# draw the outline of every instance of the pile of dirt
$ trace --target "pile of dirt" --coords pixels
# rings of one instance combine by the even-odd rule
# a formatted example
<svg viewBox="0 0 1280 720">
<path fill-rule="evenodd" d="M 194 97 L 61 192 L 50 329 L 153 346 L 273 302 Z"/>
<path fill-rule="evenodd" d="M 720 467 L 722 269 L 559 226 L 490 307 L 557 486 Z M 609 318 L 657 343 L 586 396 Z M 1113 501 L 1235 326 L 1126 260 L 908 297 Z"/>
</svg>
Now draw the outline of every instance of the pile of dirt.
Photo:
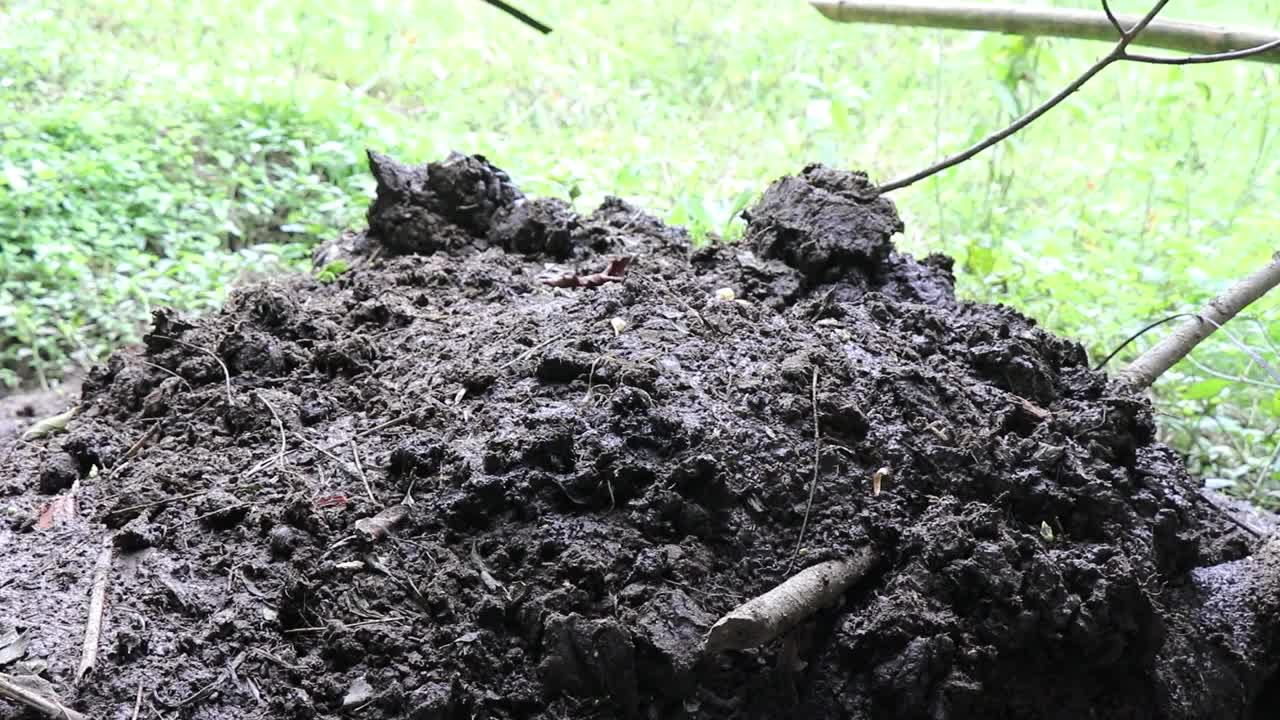
<svg viewBox="0 0 1280 720">
<path fill-rule="evenodd" d="M 327 285 L 303 276 L 238 290 L 220 313 L 196 321 L 160 310 L 143 348 L 118 353 L 86 380 L 81 413 L 65 435 L 15 446 L 0 469 L 0 636 L 26 637 L 20 653 L 0 649 L 0 671 L 45 681 L 73 708 L 101 717 L 192 718 L 1082 718 L 1262 717 L 1277 661 L 1278 551 L 1250 552 L 1252 538 L 1202 497 L 1178 456 L 1157 441 L 1150 404 L 1087 366 L 1084 350 L 1007 307 L 957 301 L 948 257 L 913 258 L 891 245 L 902 225 L 888 199 L 868 199 L 865 176 L 816 166 L 772 184 L 753 209 L 744 241 L 693 248 L 687 235 L 614 198 L 584 217 L 559 200 L 525 198 L 506 175 L 478 156 L 410 167 L 371 153 L 378 189 L 365 233 L 345 235 L 318 258 L 350 257 L 353 267 Z M 870 576 L 779 643 L 741 652 L 702 653 L 702 638 L 718 616 L 804 567 L 872 546 L 878 559 Z M 75 685 L 95 560 L 105 541 L 115 548 L 97 668 Z"/>
</svg>

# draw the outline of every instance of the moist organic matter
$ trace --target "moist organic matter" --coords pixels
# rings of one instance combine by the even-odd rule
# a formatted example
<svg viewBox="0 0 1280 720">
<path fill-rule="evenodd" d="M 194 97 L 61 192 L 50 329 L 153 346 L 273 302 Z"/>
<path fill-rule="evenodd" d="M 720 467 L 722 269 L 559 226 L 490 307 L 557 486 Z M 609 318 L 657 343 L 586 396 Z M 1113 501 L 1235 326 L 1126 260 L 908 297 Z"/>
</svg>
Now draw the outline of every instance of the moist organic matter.
<svg viewBox="0 0 1280 720">
<path fill-rule="evenodd" d="M 693 246 L 686 234 L 615 198 L 583 217 L 562 201 L 526 199 L 506 175 L 478 156 L 412 167 L 371 153 L 378 190 L 364 233 L 345 235 L 317 258 L 345 257 L 352 268 L 326 284 L 300 276 L 238 289 L 220 312 L 195 320 L 161 309 L 143 346 L 119 352 L 85 381 L 81 413 L 66 434 L 14 446 L 0 467 L 5 523 L 0 529 L 0 619 L 30 637 L 24 652 L 0 671 L 43 677 L 74 708 L 100 718 L 144 718 L 287 718 L 1263 718 L 1274 709 L 1280 549 L 1261 547 L 1203 495 L 1176 454 L 1158 442 L 1148 401 L 1089 368 L 1081 345 L 1046 332 L 1011 308 L 956 299 L 950 258 L 905 256 L 891 242 L 903 226 L 888 199 L 868 199 L 866 176 L 814 165 L 771 185 L 754 208 L 742 242 Z M 872 548 L 877 562 L 847 594 L 775 643 L 751 650 L 704 653 L 702 640 L 717 617 L 803 568 Z M 96 674 L 73 686 L 95 556 L 105 537 L 116 545 Z M 44 508 L 74 491 L 76 515 L 37 529 Z"/>
</svg>

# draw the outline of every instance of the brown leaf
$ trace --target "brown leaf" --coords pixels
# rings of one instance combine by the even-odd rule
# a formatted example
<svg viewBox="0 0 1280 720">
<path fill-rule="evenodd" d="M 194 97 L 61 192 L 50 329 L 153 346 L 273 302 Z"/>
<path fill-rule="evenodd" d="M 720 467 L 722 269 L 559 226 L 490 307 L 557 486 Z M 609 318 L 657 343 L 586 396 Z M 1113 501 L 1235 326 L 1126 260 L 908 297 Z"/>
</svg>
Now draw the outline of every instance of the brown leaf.
<svg viewBox="0 0 1280 720">
<path fill-rule="evenodd" d="M 345 507 L 348 501 L 347 495 L 341 494 L 331 494 L 333 495 L 320 496 L 313 499 L 313 506 L 318 509 L 327 508 L 338 508 Z"/>
<path fill-rule="evenodd" d="M 35 527 L 40 530 L 46 530 L 71 521 L 77 516 L 77 505 L 74 493 L 69 492 L 55 497 L 42 508 L 35 523 Z"/>
<path fill-rule="evenodd" d="M 566 274 L 542 279 L 542 283 L 555 287 L 571 288 L 576 287 L 584 288 L 595 287 L 611 282 L 619 282 L 623 280 L 632 261 L 631 256 L 622 256 L 611 261 L 603 272 L 584 275 Z"/>
</svg>

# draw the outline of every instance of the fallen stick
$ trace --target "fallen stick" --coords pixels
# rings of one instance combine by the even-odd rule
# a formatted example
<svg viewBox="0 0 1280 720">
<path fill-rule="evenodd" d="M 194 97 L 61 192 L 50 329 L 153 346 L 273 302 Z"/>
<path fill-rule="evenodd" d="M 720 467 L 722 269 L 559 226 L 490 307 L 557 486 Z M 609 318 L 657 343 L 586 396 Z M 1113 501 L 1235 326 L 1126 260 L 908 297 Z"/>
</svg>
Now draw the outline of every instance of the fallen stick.
<svg viewBox="0 0 1280 720">
<path fill-rule="evenodd" d="M 830 20 L 848 23 L 862 23 L 992 32 L 1014 35 L 1056 37 L 1114 42 L 1118 37 L 1117 30 L 1105 13 L 1077 9 L 1031 7 L 969 2 L 942 2 L 933 0 L 811 0 L 811 5 Z M 1134 40 L 1137 45 L 1194 53 L 1216 53 L 1263 45 L 1280 41 L 1280 34 L 1251 28 L 1156 19 Z M 1248 57 L 1259 62 L 1280 63 L 1280 49 Z M 1139 22 L 1140 16 L 1117 14 L 1116 19 L 1121 28 L 1130 29 Z"/>
<path fill-rule="evenodd" d="M 42 713 L 48 717 L 63 720 L 88 720 L 87 716 L 66 707 L 56 700 L 39 694 L 24 686 L 14 682 L 10 676 L 0 673 L 0 696 Z"/>
<path fill-rule="evenodd" d="M 709 631 L 703 651 L 709 654 L 731 649 L 740 650 L 757 647 L 779 636 L 825 607 L 835 602 L 855 583 L 865 576 L 879 559 L 872 546 L 863 546 L 851 558 L 828 561 L 803 570 L 767 592 L 742 604 L 719 619 Z"/>
<path fill-rule="evenodd" d="M 1263 296 L 1280 282 L 1280 251 L 1274 255 L 1266 266 L 1245 278 L 1206 304 L 1200 313 L 1187 319 L 1177 330 L 1144 353 L 1118 374 L 1118 379 L 1139 388 L 1148 387 L 1162 374 L 1184 357 L 1202 341 L 1246 307 Z"/>
<path fill-rule="evenodd" d="M 112 541 L 109 537 L 105 542 L 96 564 L 81 660 L 76 676 L 76 685 L 80 684 L 89 672 L 95 667 L 103 619 L 107 583 L 112 561 L 113 547 Z"/>
</svg>

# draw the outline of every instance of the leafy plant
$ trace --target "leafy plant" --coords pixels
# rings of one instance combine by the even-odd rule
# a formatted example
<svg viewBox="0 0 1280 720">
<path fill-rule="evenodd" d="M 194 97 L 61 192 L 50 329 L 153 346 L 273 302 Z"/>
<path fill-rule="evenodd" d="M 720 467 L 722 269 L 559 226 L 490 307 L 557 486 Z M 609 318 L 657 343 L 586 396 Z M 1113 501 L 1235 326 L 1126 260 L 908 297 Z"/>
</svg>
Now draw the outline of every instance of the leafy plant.
<svg viewBox="0 0 1280 720">
<path fill-rule="evenodd" d="M 341 258 L 331 261 L 321 268 L 315 273 L 315 277 L 318 282 L 326 284 L 334 282 L 338 277 L 349 269 L 349 263 Z"/>
</svg>

